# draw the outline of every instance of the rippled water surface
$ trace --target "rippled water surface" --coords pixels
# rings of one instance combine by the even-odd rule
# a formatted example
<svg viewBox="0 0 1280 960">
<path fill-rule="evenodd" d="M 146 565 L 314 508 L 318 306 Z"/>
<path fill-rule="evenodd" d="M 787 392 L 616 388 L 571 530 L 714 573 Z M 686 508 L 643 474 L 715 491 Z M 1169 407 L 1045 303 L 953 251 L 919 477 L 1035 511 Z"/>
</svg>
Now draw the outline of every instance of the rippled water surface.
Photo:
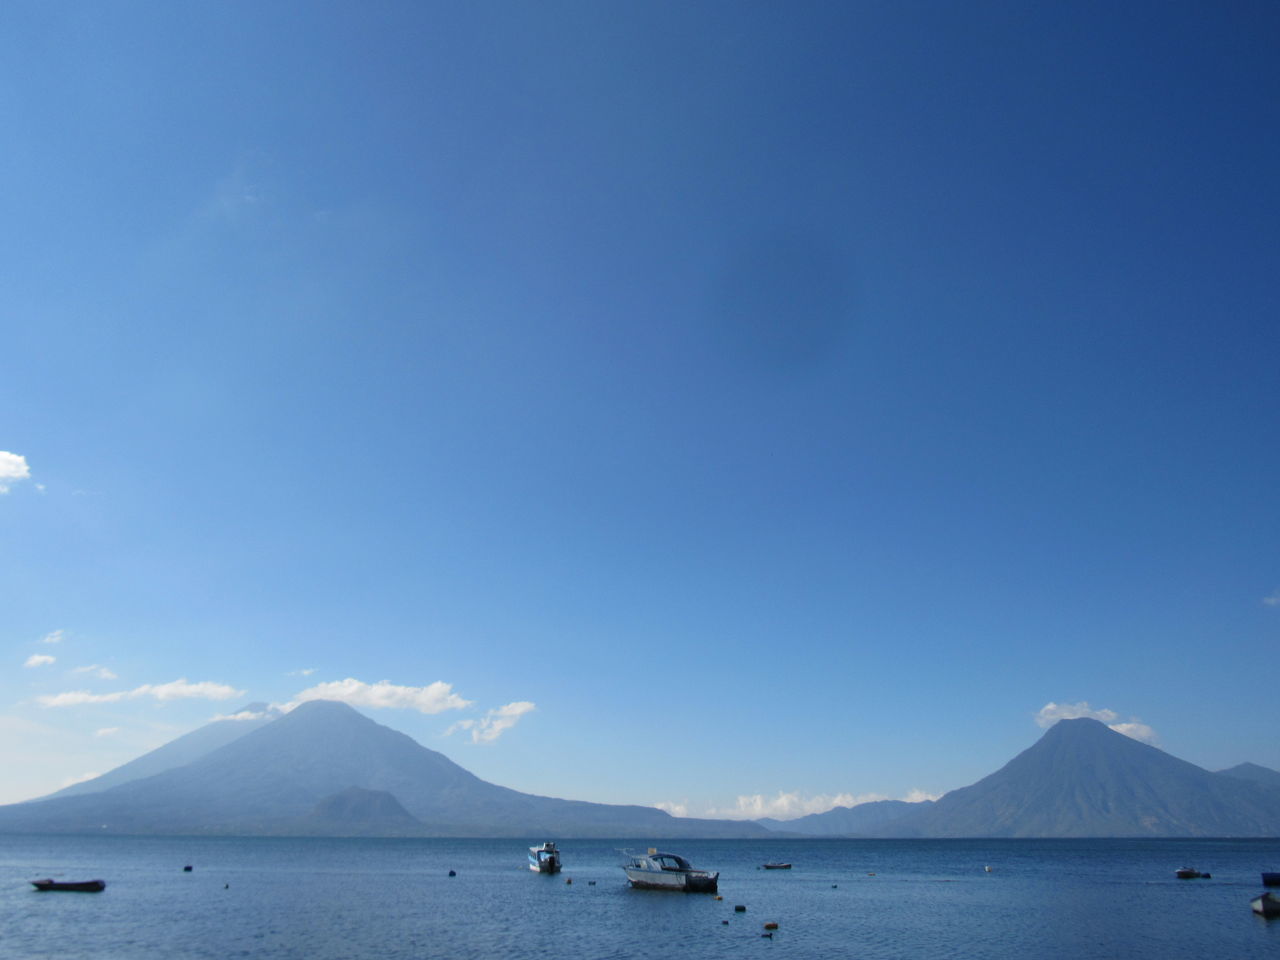
<svg viewBox="0 0 1280 960">
<path fill-rule="evenodd" d="M 721 875 L 719 902 L 714 897 L 631 890 L 621 872 L 622 848 L 643 849 L 643 842 L 559 840 L 566 872 L 558 877 L 533 875 L 525 867 L 526 848 L 547 838 L 484 840 L 225 839 L 0 836 L 0 956 L 31 958 L 359 958 L 582 957 L 586 958 L 747 957 L 967 958 L 971 960 L 1161 960 L 1181 956 L 1280 958 L 1280 923 L 1253 916 L 1248 901 L 1261 891 L 1259 872 L 1280 870 L 1280 841 L 680 841 L 662 845 Z M 102 894 L 37 893 L 27 881 L 44 877 L 107 880 Z M 1185 864 L 1212 873 L 1210 880 L 1178 881 L 1172 871 Z M 790 860 L 791 871 L 761 871 L 769 860 Z M 767 921 L 779 923 L 772 939 L 760 936 Z"/>
</svg>

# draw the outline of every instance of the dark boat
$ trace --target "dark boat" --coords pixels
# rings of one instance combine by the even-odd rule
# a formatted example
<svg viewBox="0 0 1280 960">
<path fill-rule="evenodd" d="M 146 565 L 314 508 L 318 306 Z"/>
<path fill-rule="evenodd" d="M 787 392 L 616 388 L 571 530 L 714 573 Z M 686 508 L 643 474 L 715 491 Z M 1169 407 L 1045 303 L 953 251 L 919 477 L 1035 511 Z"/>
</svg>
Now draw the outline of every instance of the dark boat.
<svg viewBox="0 0 1280 960">
<path fill-rule="evenodd" d="M 105 888 L 105 881 L 98 879 L 87 881 L 66 882 L 49 879 L 30 881 L 37 891 L 96 892 L 102 892 Z"/>
<path fill-rule="evenodd" d="M 1262 884 L 1266 887 L 1280 887 L 1280 873 L 1276 872 L 1263 872 L 1261 875 Z"/>
<path fill-rule="evenodd" d="M 763 869 L 770 870 L 788 870 L 792 868 L 792 864 L 788 862 L 771 862 L 763 864 Z"/>
<path fill-rule="evenodd" d="M 1251 907 L 1253 911 L 1268 919 L 1280 917 L 1280 898 L 1268 891 L 1251 901 Z"/>
<path fill-rule="evenodd" d="M 1199 878 L 1206 879 L 1211 879 L 1211 874 L 1190 868 L 1184 867 L 1175 871 L 1175 876 L 1179 879 L 1195 879 Z"/>
</svg>

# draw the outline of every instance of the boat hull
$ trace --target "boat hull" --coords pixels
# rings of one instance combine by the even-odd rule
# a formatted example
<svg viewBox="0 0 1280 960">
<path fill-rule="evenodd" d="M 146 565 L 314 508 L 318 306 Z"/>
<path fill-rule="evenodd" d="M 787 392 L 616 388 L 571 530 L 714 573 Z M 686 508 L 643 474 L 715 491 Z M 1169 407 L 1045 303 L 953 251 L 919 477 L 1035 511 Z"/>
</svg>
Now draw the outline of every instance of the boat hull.
<svg viewBox="0 0 1280 960">
<path fill-rule="evenodd" d="M 61 882 L 50 879 L 30 881 L 37 891 L 44 892 L 100 892 L 104 890 L 106 885 L 104 881 L 99 880 L 71 882 Z"/>
<path fill-rule="evenodd" d="M 545 859 L 539 860 L 530 857 L 529 868 L 531 872 L 546 874 L 555 874 L 560 872 L 561 866 L 558 860 Z"/>
<path fill-rule="evenodd" d="M 641 889 L 659 890 L 677 892 L 716 892 L 718 884 L 718 873 L 666 871 L 653 871 L 624 868 L 628 879 L 633 887 Z"/>
<path fill-rule="evenodd" d="M 1251 901 L 1251 907 L 1255 913 L 1267 918 L 1273 918 L 1280 917 L 1280 898 L 1274 894 L 1267 892 Z"/>
</svg>

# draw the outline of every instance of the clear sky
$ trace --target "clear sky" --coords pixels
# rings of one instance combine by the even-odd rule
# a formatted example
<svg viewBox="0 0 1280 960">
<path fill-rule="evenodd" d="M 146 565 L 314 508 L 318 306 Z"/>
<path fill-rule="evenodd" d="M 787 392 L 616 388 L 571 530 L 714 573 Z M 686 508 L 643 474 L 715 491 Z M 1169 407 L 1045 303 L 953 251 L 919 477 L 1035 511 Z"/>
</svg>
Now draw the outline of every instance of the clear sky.
<svg viewBox="0 0 1280 960">
<path fill-rule="evenodd" d="M 247 703 L 334 694 L 494 782 L 530 792 L 720 815 L 805 813 L 849 798 L 935 795 L 977 780 L 1035 741 L 1047 717 L 1089 711 L 1213 770 L 1247 760 L 1280 769 L 1274 663 L 1280 632 L 1280 7 L 1271 2 L 597 2 L 12 2 L 0 12 L 0 689 L 0 801 L 24 800 L 109 768 Z"/>
</svg>

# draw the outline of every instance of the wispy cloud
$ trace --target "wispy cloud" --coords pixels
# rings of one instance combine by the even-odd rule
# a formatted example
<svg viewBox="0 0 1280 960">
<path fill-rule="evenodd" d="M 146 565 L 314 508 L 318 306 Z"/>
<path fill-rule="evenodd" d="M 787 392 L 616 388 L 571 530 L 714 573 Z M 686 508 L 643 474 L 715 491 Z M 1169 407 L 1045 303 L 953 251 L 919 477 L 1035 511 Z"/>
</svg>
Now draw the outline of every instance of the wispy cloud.
<svg viewBox="0 0 1280 960">
<path fill-rule="evenodd" d="M 688 801 L 660 802 L 652 805 L 676 816 L 688 816 L 693 815 L 732 820 L 751 820 L 763 818 L 790 820 L 811 814 L 824 813 L 838 807 L 855 807 L 861 804 L 894 799 L 887 794 L 872 792 L 859 794 L 845 793 L 806 795 L 798 791 L 778 791 L 776 795 L 755 794 L 739 795 L 732 807 L 712 806 L 697 814 L 691 814 Z M 899 799 L 913 803 L 937 799 L 939 795 L 915 788 Z"/>
<path fill-rule="evenodd" d="M 190 682 L 184 677 L 168 683 L 155 685 L 145 684 L 131 690 L 97 694 L 87 691 L 70 691 L 57 694 L 37 696 L 36 701 L 45 707 L 64 707 L 90 704 L 113 703 L 128 700 L 151 698 L 161 702 L 183 699 L 225 700 L 246 695 L 245 691 L 223 684 L 210 681 Z"/>
<path fill-rule="evenodd" d="M 24 456 L 5 451 L 0 451 L 0 495 L 9 493 L 12 483 L 30 478 L 30 470 Z"/>
<path fill-rule="evenodd" d="M 49 633 L 42 637 L 40 642 L 47 644 L 56 644 L 62 642 L 64 635 L 64 631 L 60 628 Z"/>
<path fill-rule="evenodd" d="M 240 721 L 257 720 L 272 715 L 279 716 L 282 712 L 277 708 L 273 707 L 266 710 L 259 711 L 243 710 L 237 713 L 228 715 L 224 714 L 214 715 L 209 722 L 214 722 L 226 720 L 235 721 Z"/>
<path fill-rule="evenodd" d="M 1268 606 L 1280 606 L 1280 587 L 1277 587 L 1271 594 L 1263 598 L 1262 603 Z"/>
<path fill-rule="evenodd" d="M 1119 713 L 1106 708 L 1093 709 L 1086 700 L 1074 704 L 1049 702 L 1036 714 L 1035 721 L 1042 728 L 1047 728 L 1063 719 L 1091 718 L 1104 723 L 1113 730 L 1139 741 L 1155 745 L 1158 741 L 1158 735 L 1154 729 L 1136 718 L 1121 722 Z"/>
<path fill-rule="evenodd" d="M 302 702 L 320 699 L 340 701 L 351 705 L 375 708 L 412 709 L 425 714 L 436 714 L 449 710 L 462 709 L 471 705 L 471 701 L 465 700 L 453 692 L 451 684 L 439 681 L 420 687 L 395 685 L 385 680 L 371 684 L 350 678 L 344 680 L 318 684 L 296 694 L 290 707 Z"/>
<path fill-rule="evenodd" d="M 93 673 L 96 677 L 106 680 L 117 679 L 117 675 L 109 669 L 103 666 L 96 664 L 73 668 L 71 672 L 76 674 L 89 673 Z"/>
<path fill-rule="evenodd" d="M 24 663 L 24 667 L 31 668 L 52 664 L 56 661 L 56 657 L 42 654 L 32 654 Z"/>
<path fill-rule="evenodd" d="M 301 676 L 305 677 L 313 674 L 316 672 L 316 668 L 304 668 L 288 672 L 285 676 Z"/>
<path fill-rule="evenodd" d="M 96 730 L 93 735 L 96 738 L 101 738 L 113 736 L 118 733 L 119 733 L 121 728 L 117 727 L 107 727 Z"/>
<path fill-rule="evenodd" d="M 506 731 L 515 726 L 524 715 L 535 710 L 537 706 L 531 701 L 517 701 L 489 711 L 481 718 L 477 720 L 471 719 L 459 721 L 451 726 L 445 733 L 446 737 L 459 729 L 470 731 L 472 743 L 486 743 L 495 741 Z"/>
</svg>

